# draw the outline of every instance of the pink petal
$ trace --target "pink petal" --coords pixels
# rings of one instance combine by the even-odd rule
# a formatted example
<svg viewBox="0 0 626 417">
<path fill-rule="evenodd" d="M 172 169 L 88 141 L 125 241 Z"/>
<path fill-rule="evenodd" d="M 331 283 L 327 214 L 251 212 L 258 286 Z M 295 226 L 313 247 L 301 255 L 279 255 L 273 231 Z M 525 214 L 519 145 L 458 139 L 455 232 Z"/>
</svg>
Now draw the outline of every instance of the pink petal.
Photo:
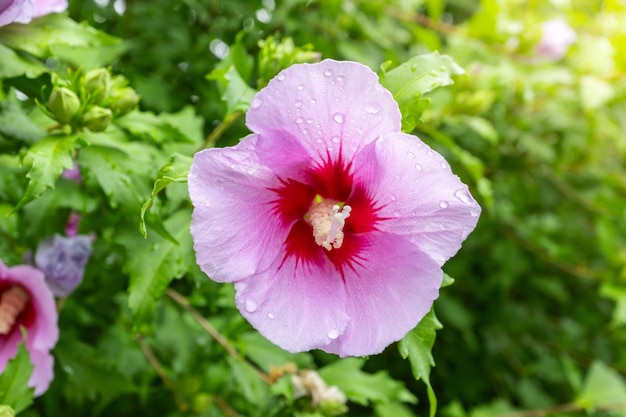
<svg viewBox="0 0 626 417">
<path fill-rule="evenodd" d="M 288 256 L 284 261 L 278 260 L 267 271 L 236 283 L 234 288 L 237 290 L 236 303 L 243 316 L 265 337 L 287 351 L 297 352 L 320 348 L 325 350 L 327 345 L 339 334 L 343 332 L 348 320 L 345 310 L 345 292 L 341 276 L 319 249 L 317 258 L 302 262 L 295 256 Z"/>
<path fill-rule="evenodd" d="M 10 0 L 7 2 L 6 0 L 1 3 L 6 8 L 0 7 L 0 26 L 4 26 L 14 22 L 21 23 L 27 23 L 31 20 L 34 10 L 33 4 L 32 0 Z"/>
<path fill-rule="evenodd" d="M 35 366 L 29 380 L 28 386 L 35 387 L 35 396 L 39 396 L 46 392 L 54 377 L 53 364 L 54 366 L 54 359 L 52 355 L 46 351 L 44 352 L 33 349 L 29 351 L 31 364 L 32 362 Z"/>
<path fill-rule="evenodd" d="M 449 165 L 442 156 L 431 149 L 415 136 L 399 133 L 385 135 L 358 154 L 354 165 L 359 168 L 355 172 L 354 182 L 364 184 L 367 191 L 380 209 L 376 214 L 381 219 L 376 226 L 379 230 L 405 236 L 423 252 L 430 255 L 440 266 L 460 249 L 462 243 L 477 224 L 481 209 L 459 178 L 451 172 Z"/>
<path fill-rule="evenodd" d="M 246 124 L 254 132 L 259 134 L 259 156 L 262 162 L 283 175 L 296 180 L 297 164 L 312 159 L 318 165 L 324 162 L 337 160 L 341 151 L 344 159 L 350 161 L 358 150 L 384 133 L 401 131 L 401 115 L 392 95 L 379 84 L 377 75 L 367 67 L 357 63 L 325 60 L 319 63 L 294 65 L 281 72 L 262 90 L 252 100 L 251 107 L 246 116 Z M 294 164 L 294 170 L 290 173 L 276 168 Z M 289 158 L 287 163 L 275 154 L 285 153 Z"/>
<path fill-rule="evenodd" d="M 285 241 L 290 225 L 284 223 L 273 211 L 276 194 L 269 188 L 277 188 L 279 183 L 274 174 L 265 167 L 260 165 L 253 151 L 256 141 L 256 136 L 249 136 L 233 147 L 208 149 L 195 154 L 188 178 L 189 193 L 194 207 L 191 225 L 191 231 L 198 263 L 202 270 L 214 280 L 221 282 L 231 282 L 263 271 L 273 264 Z"/>
<path fill-rule="evenodd" d="M 53 376 L 52 365 L 53 359 L 48 353 L 54 346 L 58 339 L 57 313 L 53 295 L 44 280 L 43 274 L 35 268 L 25 265 L 8 268 L 0 260 L 0 280 L 7 282 L 18 284 L 28 291 L 30 296 L 30 304 L 34 311 L 34 318 L 31 322 L 26 324 L 27 339 L 26 346 L 29 351 L 31 363 L 35 366 L 28 384 L 35 387 L 35 394 L 39 395 L 46 391 Z M 4 368 L 8 360 L 15 356 L 17 349 L 17 344 L 22 341 L 21 332 L 17 329 L 13 329 L 7 336 L 0 336 L 0 369 Z"/>
<path fill-rule="evenodd" d="M 336 353 L 341 356 L 362 356 L 380 353 L 390 344 L 403 338 L 428 312 L 437 297 L 443 274 L 440 268 L 434 260 L 420 251 L 405 238 L 386 233 L 374 232 L 359 236 L 362 249 L 352 271 L 346 271 L 344 275 L 346 291 L 346 307 L 350 320 L 344 332 L 330 345 L 323 349 L 329 352 Z"/>
<path fill-rule="evenodd" d="M 45 15 L 52 13 L 58 13 L 63 12 L 67 9 L 68 5 L 68 0 L 33 0 L 35 10 L 32 17 L 37 17 Z"/>
</svg>

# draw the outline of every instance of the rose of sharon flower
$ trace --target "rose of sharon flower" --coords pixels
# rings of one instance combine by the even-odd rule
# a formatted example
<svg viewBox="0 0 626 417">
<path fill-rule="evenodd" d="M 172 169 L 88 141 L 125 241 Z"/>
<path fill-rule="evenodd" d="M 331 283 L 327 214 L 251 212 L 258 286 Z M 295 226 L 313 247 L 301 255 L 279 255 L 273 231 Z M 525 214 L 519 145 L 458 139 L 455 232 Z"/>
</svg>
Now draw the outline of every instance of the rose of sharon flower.
<svg viewBox="0 0 626 417">
<path fill-rule="evenodd" d="M 64 297 L 69 295 L 82 282 L 85 266 L 90 256 L 92 248 L 92 239 L 88 236 L 80 235 L 65 237 L 58 235 L 54 235 L 40 243 L 35 254 L 35 265 L 44 273 L 46 282 L 51 289 L 54 295 Z"/>
<path fill-rule="evenodd" d="M 30 266 L 22 265 L 9 268 L 0 259 L 0 373 L 4 370 L 9 360 L 16 356 L 17 347 L 23 340 L 21 329 L 22 325 L 26 330 L 27 336 L 26 345 L 34 368 L 29 380 L 29 386 L 34 387 L 36 396 L 43 394 L 47 389 L 53 377 L 53 358 L 49 352 L 56 343 L 58 338 L 57 314 L 53 295 L 44 281 L 43 273 Z"/>
<path fill-rule="evenodd" d="M 380 85 L 376 74 L 360 63 L 326 60 L 316 64 L 296 64 L 283 71 L 253 98 L 245 121 L 253 133 L 234 147 L 204 150 L 196 154 L 189 175 L 189 191 L 194 208 L 191 227 L 197 261 L 202 270 L 217 282 L 235 282 L 236 304 L 246 319 L 268 339 L 292 353 L 317 348 L 344 356 L 377 354 L 417 325 L 430 309 L 442 282 L 442 264 L 455 253 L 476 224 L 481 210 L 461 181 L 451 171 L 445 159 L 414 136 L 401 133 L 401 113 L 391 94 Z"/>
<path fill-rule="evenodd" d="M 68 6 L 67 0 L 0 0 L 0 26 L 4 26 L 14 22 L 19 23 L 29 23 L 31 19 L 37 17 L 52 13 L 64 12 Z"/>
<path fill-rule="evenodd" d="M 559 60 L 565 55 L 570 45 L 574 43 L 577 39 L 577 34 L 565 21 L 558 19 L 543 22 L 542 28 L 543 32 L 542 38 L 536 48 L 538 54 L 550 60 Z"/>
</svg>

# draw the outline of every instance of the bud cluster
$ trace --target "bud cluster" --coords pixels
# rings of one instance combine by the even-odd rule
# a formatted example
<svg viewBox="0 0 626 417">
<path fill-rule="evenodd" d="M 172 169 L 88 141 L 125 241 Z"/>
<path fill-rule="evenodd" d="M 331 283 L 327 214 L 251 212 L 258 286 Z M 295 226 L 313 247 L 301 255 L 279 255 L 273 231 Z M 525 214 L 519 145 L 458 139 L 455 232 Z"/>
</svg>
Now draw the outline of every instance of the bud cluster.
<svg viewBox="0 0 626 417">
<path fill-rule="evenodd" d="M 138 104 L 140 98 L 133 88 L 128 86 L 128 80 L 122 76 L 112 76 L 109 70 L 105 68 L 98 68 L 85 72 L 77 72 L 71 76 L 72 80 L 62 80 L 57 77 L 53 82 L 54 86 L 49 97 L 46 110 L 49 115 L 63 125 L 70 125 L 74 128 L 86 128 L 95 132 L 102 131 L 107 128 L 114 117 L 123 115 L 133 110 Z"/>
</svg>

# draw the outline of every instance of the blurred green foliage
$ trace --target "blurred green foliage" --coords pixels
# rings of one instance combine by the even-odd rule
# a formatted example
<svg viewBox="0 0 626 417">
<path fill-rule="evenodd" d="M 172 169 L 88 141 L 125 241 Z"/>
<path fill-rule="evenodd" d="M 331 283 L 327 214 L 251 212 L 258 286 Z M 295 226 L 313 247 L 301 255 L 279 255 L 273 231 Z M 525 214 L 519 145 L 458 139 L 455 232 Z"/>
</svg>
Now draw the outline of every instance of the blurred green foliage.
<svg viewBox="0 0 626 417">
<path fill-rule="evenodd" d="M 71 211 L 82 215 L 81 232 L 98 235 L 82 286 L 64 302 L 60 317 L 61 338 L 55 350 L 55 379 L 49 391 L 20 416 L 152 415 L 167 416 L 320 416 L 333 414 L 295 396 L 289 376 L 297 369 L 313 369 L 348 397 L 348 416 L 409 417 L 435 412 L 445 417 L 594 415 L 626 417 L 626 4 L 619 0 L 554 0 L 550 2 L 431 0 L 150 0 L 70 0 L 69 15 L 53 15 L 0 29 L 0 259 L 15 265 L 45 237 L 62 232 Z M 285 66 L 321 58 L 352 60 L 371 66 L 396 97 L 403 111 L 403 126 L 443 153 L 484 208 L 478 227 L 444 270 L 457 281 L 443 290 L 433 312 L 398 345 L 371 359 L 341 359 L 319 352 L 288 354 L 266 341 L 249 326 L 234 307 L 232 286 L 214 284 L 196 267 L 189 230 L 191 208 L 184 182 L 192 154 L 203 147 L 232 145 L 247 133 L 242 119 L 253 93 Z M 73 119 L 59 120 L 47 106 L 54 87 L 67 86 L 85 103 L 88 83 L 77 76 L 104 67 L 141 98 L 138 111 L 113 111 L 102 130 Z M 567 21 L 579 36 L 562 60 L 551 61 L 536 54 L 542 23 L 555 17 Z M 23 379 L 23 352 L 0 378 L 0 388 L 15 378 Z M 60 177 L 76 160 L 84 180 L 80 184 Z M 445 59 L 444 73 L 431 73 L 433 56 Z M 8 404 L 19 412 L 30 392 Z M 429 77 L 412 79 L 413 64 Z M 14 412 L 0 406 L 0 416 Z"/>
</svg>

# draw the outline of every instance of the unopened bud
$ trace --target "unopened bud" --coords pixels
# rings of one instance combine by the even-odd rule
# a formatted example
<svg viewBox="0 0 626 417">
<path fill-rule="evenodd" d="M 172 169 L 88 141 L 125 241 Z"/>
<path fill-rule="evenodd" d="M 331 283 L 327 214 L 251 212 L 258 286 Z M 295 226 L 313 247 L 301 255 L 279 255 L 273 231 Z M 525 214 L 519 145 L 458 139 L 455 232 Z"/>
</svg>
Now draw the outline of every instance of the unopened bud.
<svg viewBox="0 0 626 417">
<path fill-rule="evenodd" d="M 65 124 L 69 123 L 79 110 L 80 106 L 80 101 L 77 95 L 71 90 L 65 87 L 54 87 L 48 101 L 48 108 L 57 121 Z"/>
<path fill-rule="evenodd" d="M 102 131 L 106 129 L 110 123 L 112 118 L 112 112 L 110 109 L 97 106 L 93 106 L 83 115 L 82 120 L 82 124 L 90 130 L 96 132 Z"/>
<path fill-rule="evenodd" d="M 116 113 L 122 115 L 127 113 L 134 109 L 138 105 L 140 98 L 133 88 L 129 87 L 122 87 L 117 89 L 111 93 L 110 102 L 110 108 Z"/>
<path fill-rule="evenodd" d="M 109 71 L 103 68 L 99 68 L 88 71 L 84 76 L 83 81 L 83 86 L 86 93 L 91 97 L 92 97 L 95 103 L 99 104 L 105 100 L 109 93 L 111 78 Z"/>
</svg>

